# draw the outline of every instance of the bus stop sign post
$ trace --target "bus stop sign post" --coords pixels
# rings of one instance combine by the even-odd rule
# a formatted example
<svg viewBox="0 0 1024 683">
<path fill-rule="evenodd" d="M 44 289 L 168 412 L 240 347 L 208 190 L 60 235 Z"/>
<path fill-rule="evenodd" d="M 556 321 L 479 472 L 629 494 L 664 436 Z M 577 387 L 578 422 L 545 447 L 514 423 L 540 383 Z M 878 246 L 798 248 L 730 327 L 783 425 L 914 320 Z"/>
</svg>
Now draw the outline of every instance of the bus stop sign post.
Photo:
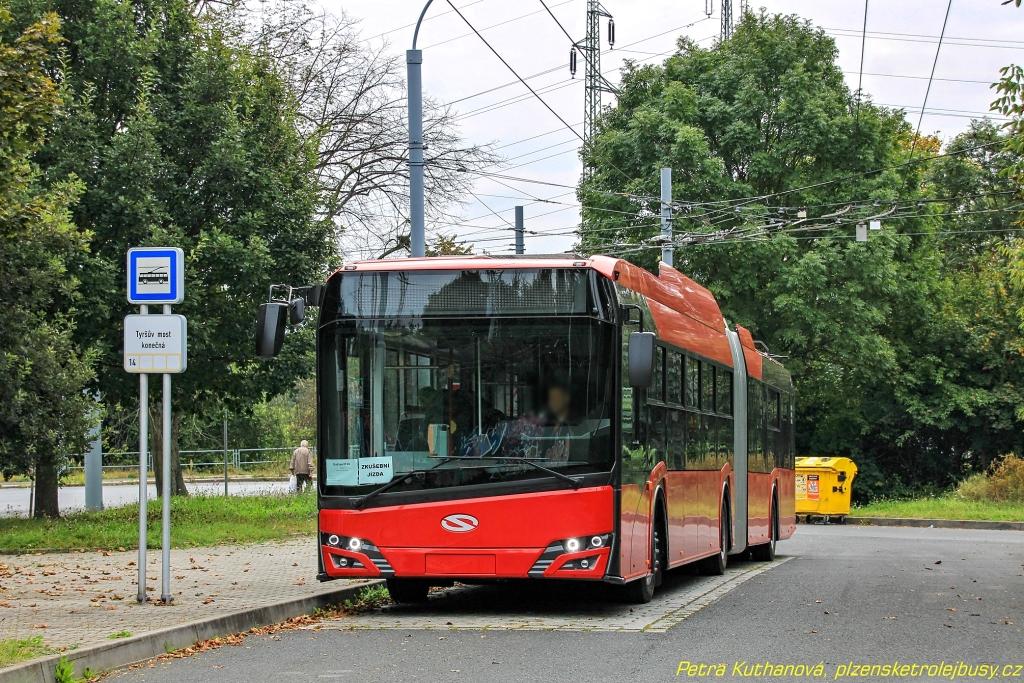
<svg viewBox="0 0 1024 683">
<path fill-rule="evenodd" d="M 187 322 L 185 317 L 171 314 L 171 305 L 182 303 L 184 296 L 184 254 L 180 248 L 157 248 L 130 248 L 127 255 L 127 290 L 129 303 L 140 305 L 139 315 L 126 315 L 124 329 L 124 370 L 140 375 L 139 396 L 139 519 L 138 602 L 146 602 L 147 499 L 148 481 L 148 374 L 161 374 L 163 379 L 162 444 L 162 563 L 161 600 L 170 604 L 170 504 L 171 374 L 184 372 L 187 366 Z M 164 316 L 148 316 L 148 304 L 162 305 Z"/>
</svg>

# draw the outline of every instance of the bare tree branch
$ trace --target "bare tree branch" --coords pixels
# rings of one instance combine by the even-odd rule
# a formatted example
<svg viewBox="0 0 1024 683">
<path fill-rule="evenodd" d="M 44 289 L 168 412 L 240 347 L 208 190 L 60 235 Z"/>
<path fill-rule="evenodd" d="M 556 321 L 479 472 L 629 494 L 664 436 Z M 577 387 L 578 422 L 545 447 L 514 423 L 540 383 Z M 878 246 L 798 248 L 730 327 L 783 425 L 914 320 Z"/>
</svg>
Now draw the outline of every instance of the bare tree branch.
<svg viewBox="0 0 1024 683">
<path fill-rule="evenodd" d="M 258 4 L 241 0 L 205 0 L 204 11 L 214 11 L 233 22 L 243 40 L 276 63 L 291 85 L 296 98 L 301 133 L 317 147 L 316 177 L 319 187 L 322 213 L 338 227 L 338 246 L 343 256 L 367 257 L 407 250 L 408 196 L 406 90 L 402 61 L 389 52 L 386 45 L 374 47 L 360 37 L 358 22 L 344 15 L 334 16 L 313 8 L 304 0 L 272 0 Z M 469 190 L 472 176 L 464 171 L 478 170 L 497 159 L 488 147 L 466 146 L 458 133 L 451 109 L 424 99 L 424 140 L 428 153 L 425 177 L 428 222 L 441 224 L 452 219 L 452 210 Z M 211 2 L 224 2 L 212 9 Z"/>
</svg>

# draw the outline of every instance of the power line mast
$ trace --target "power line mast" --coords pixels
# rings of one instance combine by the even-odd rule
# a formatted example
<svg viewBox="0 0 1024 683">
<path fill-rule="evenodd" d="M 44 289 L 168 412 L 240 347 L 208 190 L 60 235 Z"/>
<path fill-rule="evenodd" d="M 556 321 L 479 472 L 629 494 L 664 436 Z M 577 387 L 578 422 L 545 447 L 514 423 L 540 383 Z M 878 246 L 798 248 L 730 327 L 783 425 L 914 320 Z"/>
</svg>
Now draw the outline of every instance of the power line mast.
<svg viewBox="0 0 1024 683">
<path fill-rule="evenodd" d="M 721 27 L 720 40 L 723 42 L 732 37 L 734 29 L 734 25 L 733 0 L 721 0 Z M 739 0 L 739 6 L 740 18 L 747 11 L 747 0 Z M 710 15 L 711 1 L 706 3 L 708 17 Z"/>
<path fill-rule="evenodd" d="M 600 63 L 601 53 L 600 38 L 601 18 L 608 18 L 608 40 L 610 48 L 614 46 L 615 38 L 615 26 L 613 17 L 602 5 L 599 0 L 587 0 L 586 33 L 584 40 L 574 44 L 570 57 L 570 70 L 574 75 L 576 66 L 575 50 L 579 49 L 582 53 L 585 65 L 584 131 L 583 136 L 585 145 L 590 142 L 595 131 L 595 126 L 601 112 L 603 92 L 618 93 L 617 89 L 602 75 Z"/>
</svg>

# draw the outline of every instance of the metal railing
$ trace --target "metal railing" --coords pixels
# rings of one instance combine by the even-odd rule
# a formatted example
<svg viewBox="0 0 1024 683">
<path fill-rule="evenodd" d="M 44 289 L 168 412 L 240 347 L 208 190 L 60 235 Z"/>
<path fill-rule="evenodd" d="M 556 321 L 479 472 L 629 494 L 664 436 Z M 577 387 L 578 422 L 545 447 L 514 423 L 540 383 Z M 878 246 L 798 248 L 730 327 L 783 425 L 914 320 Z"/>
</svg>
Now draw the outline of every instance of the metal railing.
<svg viewBox="0 0 1024 683">
<path fill-rule="evenodd" d="M 200 477 L 207 478 L 212 475 L 231 476 L 252 476 L 257 473 L 264 478 L 286 478 L 294 447 L 275 447 L 271 448 L 248 448 L 184 450 L 179 451 L 180 463 L 185 479 Z M 139 451 L 103 452 L 103 473 L 125 471 L 126 478 L 137 480 Z M 69 465 L 66 470 L 68 474 L 84 471 L 84 465 Z M 147 454 L 148 458 L 147 468 L 152 472 L 154 464 L 154 455 L 152 451 Z M 311 452 L 316 455 L 316 447 L 310 447 Z"/>
</svg>

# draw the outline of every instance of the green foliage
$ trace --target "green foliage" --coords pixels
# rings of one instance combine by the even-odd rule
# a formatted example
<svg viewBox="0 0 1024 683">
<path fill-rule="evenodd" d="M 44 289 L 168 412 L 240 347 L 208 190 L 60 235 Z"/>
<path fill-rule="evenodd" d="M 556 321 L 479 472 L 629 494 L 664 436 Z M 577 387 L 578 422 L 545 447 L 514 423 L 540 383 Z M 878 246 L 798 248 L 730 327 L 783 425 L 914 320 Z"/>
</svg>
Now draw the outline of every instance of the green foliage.
<svg viewBox="0 0 1024 683">
<path fill-rule="evenodd" d="M 0 669 L 22 662 L 51 654 L 54 651 L 45 644 L 42 636 L 31 636 L 27 638 L 10 638 L 0 639 Z"/>
<path fill-rule="evenodd" d="M 84 188 L 73 175 L 48 184 L 31 158 L 43 147 L 46 130 L 58 113 L 61 95 L 51 74 L 61 71 L 55 50 L 61 39 L 57 15 L 48 12 L 19 30 L 6 4 L 0 4 L 0 279 L 3 283 L 0 301 L 4 321 L 0 328 L 0 470 L 5 476 L 33 471 L 39 482 L 38 515 L 57 515 L 57 472 L 69 454 L 82 451 L 93 405 L 81 390 L 92 377 L 92 354 L 78 350 L 73 341 L 76 313 L 81 297 L 76 262 L 86 256 L 89 234 L 76 228 L 70 215 Z"/>
<path fill-rule="evenodd" d="M 77 683 L 81 680 L 75 675 L 74 666 L 66 657 L 61 657 L 56 665 L 53 673 L 56 683 Z"/>
<path fill-rule="evenodd" d="M 346 600 L 342 605 L 345 611 L 349 613 L 355 613 L 369 611 L 391 603 L 392 601 L 386 586 L 382 585 L 369 586 L 362 589 L 354 599 Z"/>
<path fill-rule="evenodd" d="M 676 236 L 694 242 L 676 251 L 676 267 L 711 289 L 729 320 L 750 328 L 792 371 L 798 388 L 797 443 L 799 453 L 840 453 L 854 457 L 867 473 L 860 490 L 877 496 L 896 485 L 903 494 L 928 486 L 944 488 L 1003 453 L 1024 447 L 1020 407 L 1024 402 L 1024 341 L 1014 318 L 1023 301 L 1015 290 L 1008 258 L 999 251 L 1019 215 L 1005 171 L 1022 157 L 998 153 L 1006 137 L 991 125 L 977 124 L 943 150 L 956 155 L 928 161 L 938 150 L 936 139 L 920 139 L 912 158 L 913 131 L 901 114 L 857 98 L 844 83 L 833 39 L 797 17 L 747 13 L 732 38 L 708 50 L 682 38 L 677 53 L 658 66 L 627 67 L 617 108 L 607 111 L 594 142 L 584 150 L 584 162 L 595 170 L 578 187 L 583 210 L 582 251 L 618 254 L 654 271 L 660 249 L 649 241 L 658 232 L 656 204 L 635 197 L 658 197 L 659 167 L 672 167 Z M 810 217 L 843 209 L 843 203 L 877 203 L 880 211 L 897 199 L 904 204 L 927 201 L 904 217 L 886 219 L 866 244 L 852 241 L 853 225 L 820 220 L 792 230 L 755 229 L 805 206 Z M 748 239 L 727 239 L 742 230 Z M 709 232 L 721 242 L 707 245 Z"/>
<path fill-rule="evenodd" d="M 463 244 L 458 241 L 456 234 L 448 235 L 440 234 L 436 236 L 433 244 L 427 247 L 425 251 L 427 256 L 467 255 L 472 254 L 472 246 L 467 244 Z"/>
<path fill-rule="evenodd" d="M 275 64 L 245 47 L 215 13 L 192 14 L 193 5 L 185 0 L 15 0 L 15 17 L 24 23 L 53 9 L 64 21 L 63 82 L 65 105 L 53 123 L 49 142 L 37 157 L 47 179 L 55 183 L 80 179 L 74 222 L 91 233 L 91 251 L 78 253 L 71 268 L 82 280 L 76 340 L 81 347 L 96 347 L 100 371 L 95 385 L 113 412 L 136 410 L 137 381 L 120 369 L 121 320 L 131 310 L 125 301 L 124 254 L 131 245 L 179 245 L 186 253 L 187 297 L 176 311 L 189 317 L 189 369 L 173 381 L 175 403 L 182 418 L 227 410 L 242 415 L 263 398 L 288 389 L 297 377 L 310 375 L 313 368 L 311 334 L 303 330 L 288 335 L 283 356 L 274 363 L 261 363 L 255 357 L 252 337 L 256 305 L 272 283 L 306 284 L 321 280 L 334 254 L 332 225 L 317 215 L 316 140 L 299 136 L 294 96 Z"/>
<path fill-rule="evenodd" d="M 946 494 L 902 500 L 882 499 L 873 501 L 867 505 L 855 507 L 851 512 L 851 516 L 929 519 L 974 520 L 991 521 L 1024 521 L 1024 504 L 1000 502 L 967 500 L 957 495 Z"/>
<path fill-rule="evenodd" d="M 966 500 L 1008 502 L 1024 504 L 1024 458 L 1011 454 L 993 464 L 988 472 L 977 473 L 964 480 L 957 488 L 957 494 Z"/>
<path fill-rule="evenodd" d="M 175 497 L 172 501 L 172 546 L 177 547 L 196 547 L 223 544 L 255 543 L 285 538 L 297 534 L 312 534 L 316 527 L 315 494 L 308 488 L 304 493 L 291 495 L 207 496 Z M 107 549 L 129 548 L 137 544 L 138 524 L 138 505 L 128 505 L 95 512 L 74 512 L 59 520 L 34 520 L 6 517 L 0 519 L 0 553 L 21 553 L 44 550 Z M 160 505 L 158 500 L 148 505 L 150 543 L 152 548 L 160 544 Z"/>
<path fill-rule="evenodd" d="M 119 630 L 108 635 L 107 638 L 113 640 L 128 638 L 132 636 L 132 632 L 127 630 Z"/>
</svg>

